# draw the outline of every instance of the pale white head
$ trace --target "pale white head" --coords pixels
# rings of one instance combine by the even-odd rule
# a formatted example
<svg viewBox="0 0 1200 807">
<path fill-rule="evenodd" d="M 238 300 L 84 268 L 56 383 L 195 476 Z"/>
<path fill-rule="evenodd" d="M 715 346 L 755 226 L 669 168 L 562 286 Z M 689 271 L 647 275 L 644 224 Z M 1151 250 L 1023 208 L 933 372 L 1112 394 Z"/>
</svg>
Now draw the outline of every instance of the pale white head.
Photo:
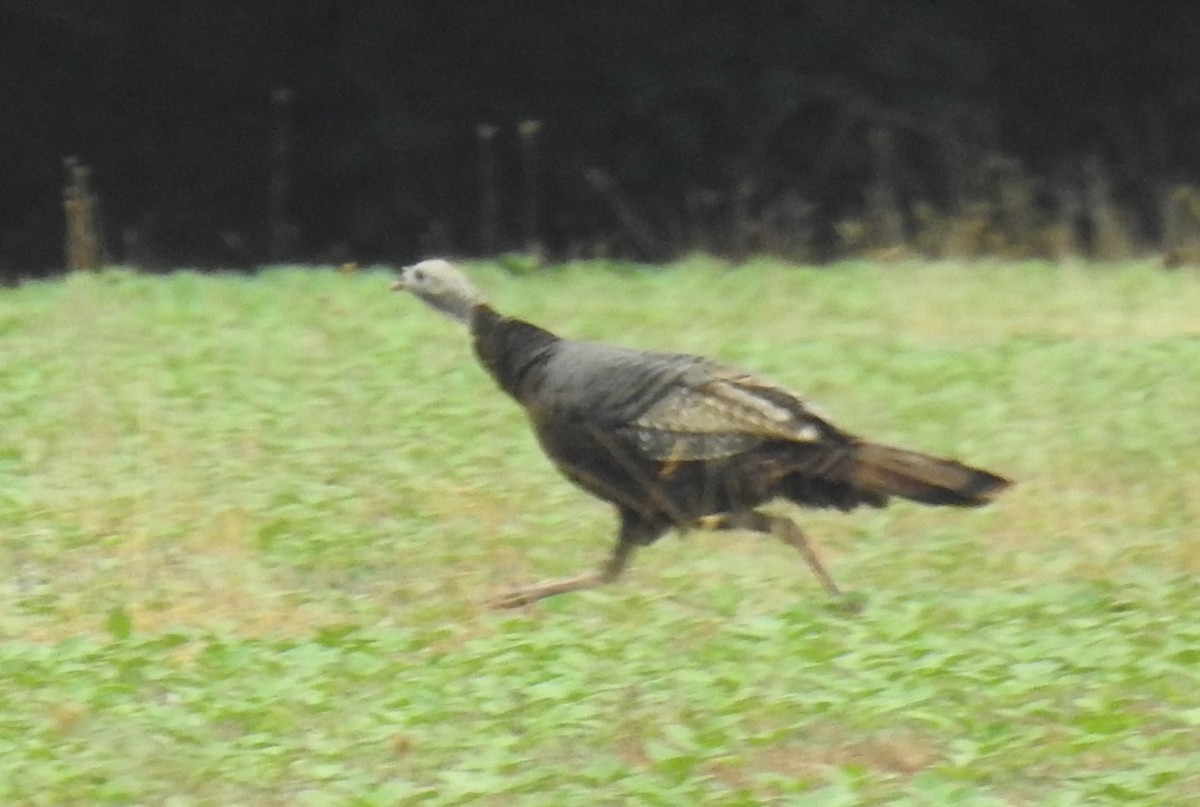
<svg viewBox="0 0 1200 807">
<path fill-rule="evenodd" d="M 448 261 L 441 259 L 429 259 L 400 269 L 391 290 L 409 291 L 430 306 L 463 323 L 469 323 L 471 311 L 475 306 L 483 302 L 482 296 L 463 271 Z"/>
</svg>

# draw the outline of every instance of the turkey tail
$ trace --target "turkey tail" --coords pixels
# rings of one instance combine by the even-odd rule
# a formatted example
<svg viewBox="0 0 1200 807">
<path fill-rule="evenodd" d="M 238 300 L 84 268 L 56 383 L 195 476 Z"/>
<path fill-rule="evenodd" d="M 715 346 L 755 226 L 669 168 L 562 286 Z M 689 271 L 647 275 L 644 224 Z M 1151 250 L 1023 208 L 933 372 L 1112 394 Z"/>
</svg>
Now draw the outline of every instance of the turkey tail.
<svg viewBox="0 0 1200 807">
<path fill-rule="evenodd" d="M 971 467 L 956 461 L 939 458 L 911 451 L 873 443 L 862 443 L 855 453 L 848 480 L 857 488 L 888 495 L 894 495 L 930 505 L 979 506 L 987 503 L 1012 484 L 1009 480 L 984 470 Z"/>
</svg>

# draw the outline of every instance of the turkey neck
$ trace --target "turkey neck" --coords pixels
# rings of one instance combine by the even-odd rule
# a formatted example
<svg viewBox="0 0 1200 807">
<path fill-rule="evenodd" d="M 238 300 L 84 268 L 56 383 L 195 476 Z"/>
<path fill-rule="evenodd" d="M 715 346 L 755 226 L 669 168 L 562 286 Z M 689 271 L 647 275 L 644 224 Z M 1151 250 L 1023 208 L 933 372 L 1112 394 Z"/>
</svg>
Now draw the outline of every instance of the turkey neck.
<svg viewBox="0 0 1200 807">
<path fill-rule="evenodd" d="M 553 333 L 518 319 L 503 316 L 486 304 L 479 304 L 472 310 L 470 323 L 474 350 L 480 361 L 504 391 L 521 403 L 526 404 L 544 379 L 546 365 L 561 339 Z"/>
</svg>

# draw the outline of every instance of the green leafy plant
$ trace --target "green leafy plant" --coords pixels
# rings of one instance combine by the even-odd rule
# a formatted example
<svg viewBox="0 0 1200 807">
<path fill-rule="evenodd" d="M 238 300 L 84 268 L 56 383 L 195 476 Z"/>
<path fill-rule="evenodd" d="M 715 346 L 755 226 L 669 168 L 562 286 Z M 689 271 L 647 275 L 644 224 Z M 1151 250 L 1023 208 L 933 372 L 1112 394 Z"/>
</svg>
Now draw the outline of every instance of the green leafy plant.
<svg viewBox="0 0 1200 807">
<path fill-rule="evenodd" d="M 828 805 L 1186 804 L 1200 788 L 1197 585 L 1200 347 L 1195 337 L 1200 288 L 1185 275 L 1138 266 L 1062 269 L 1039 265 L 846 265 L 833 272 L 756 261 L 733 270 L 697 260 L 664 272 L 577 265 L 518 278 L 495 266 L 475 272 L 503 308 L 584 338 L 719 355 L 802 390 L 850 429 L 995 466 L 1020 481 L 993 509 L 947 514 L 902 505 L 880 512 L 799 516 L 831 566 L 866 602 L 858 617 L 833 611 L 787 548 L 744 534 L 670 537 L 641 555 L 626 581 L 515 613 L 488 613 L 479 603 L 512 583 L 576 570 L 607 551 L 612 517 L 548 468 L 517 409 L 491 388 L 458 330 L 387 290 L 386 273 L 281 270 L 245 277 L 84 275 L 11 289 L 0 297 L 0 519 L 0 627 L 0 802 L 42 804 L 755 804 L 792 801 Z"/>
</svg>

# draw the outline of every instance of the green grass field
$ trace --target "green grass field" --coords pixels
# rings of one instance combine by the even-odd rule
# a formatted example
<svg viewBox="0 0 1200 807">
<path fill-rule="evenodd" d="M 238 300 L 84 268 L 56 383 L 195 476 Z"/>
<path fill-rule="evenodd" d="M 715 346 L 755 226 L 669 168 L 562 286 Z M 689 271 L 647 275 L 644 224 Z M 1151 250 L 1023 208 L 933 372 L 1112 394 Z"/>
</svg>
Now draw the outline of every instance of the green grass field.
<svg viewBox="0 0 1200 807">
<path fill-rule="evenodd" d="M 584 570 L 608 553 L 615 521 L 604 506 L 562 481 L 537 449 L 521 415 L 474 363 L 463 331 L 407 296 L 388 294 L 386 272 L 271 270 L 253 278 L 100 273 L 0 291 L 0 803 L 31 805 L 757 805 L 1200 805 L 1200 276 L 1141 267 L 911 265 L 792 269 L 764 261 L 734 272 L 697 260 L 663 271 L 578 265 L 519 279 L 482 265 L 475 276 L 500 308 L 576 337 L 715 355 L 802 391 L 842 427 L 879 439 L 957 457 L 1014 477 L 1020 484 L 993 507 L 968 512 L 907 505 L 850 514 L 796 512 L 840 584 L 867 597 L 864 613 L 850 617 L 832 609 L 803 562 L 784 545 L 747 534 L 687 534 L 642 551 L 619 583 L 510 614 L 485 611 L 480 602 L 510 585 Z"/>
</svg>

